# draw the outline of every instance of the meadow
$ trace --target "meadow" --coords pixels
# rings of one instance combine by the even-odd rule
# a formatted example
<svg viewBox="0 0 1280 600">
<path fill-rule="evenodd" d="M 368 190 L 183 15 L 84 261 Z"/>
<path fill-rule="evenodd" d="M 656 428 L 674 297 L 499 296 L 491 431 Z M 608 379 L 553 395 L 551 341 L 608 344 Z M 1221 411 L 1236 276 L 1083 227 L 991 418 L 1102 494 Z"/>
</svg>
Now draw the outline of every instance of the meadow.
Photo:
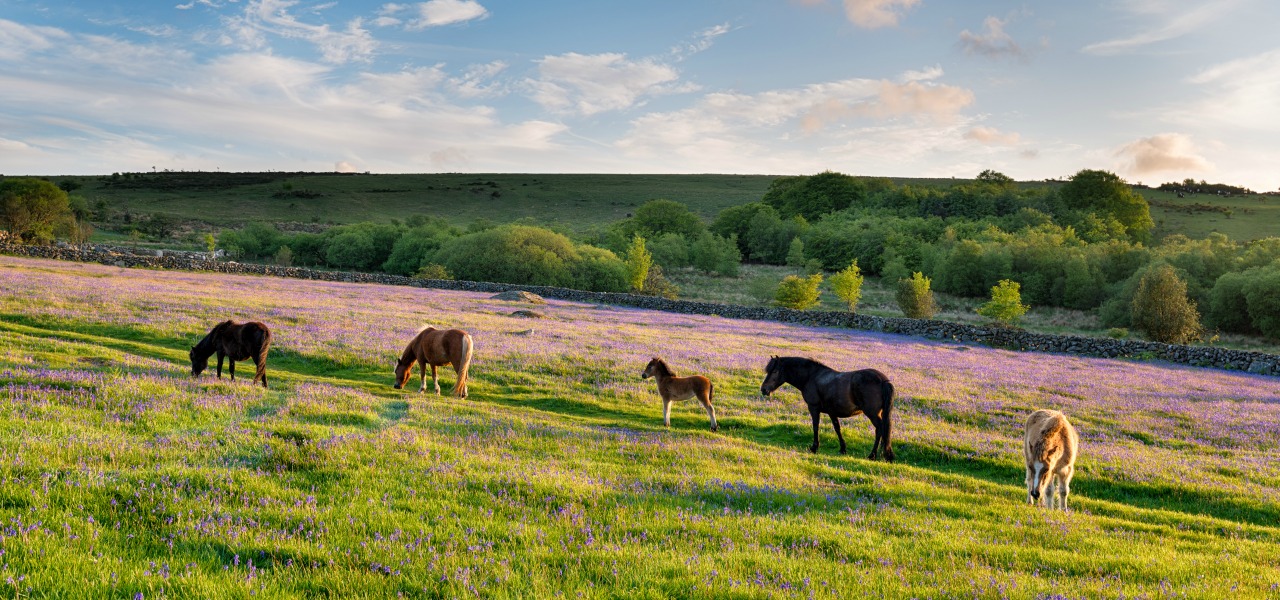
<svg viewBox="0 0 1280 600">
<path fill-rule="evenodd" d="M 493 300 L 489 294 L 138 269 L 0 256 L 0 596 L 73 598 L 340 597 L 826 598 L 845 597 L 1107 598 L 1263 598 L 1280 593 L 1280 378 L 1161 364 L 1015 352 L 872 333 L 554 301 L 536 306 Z M 764 365 L 771 354 L 811 356 L 839 369 L 878 367 L 895 381 L 894 464 L 867 461 L 871 429 L 861 416 L 845 422 L 851 454 L 842 456 L 825 418 L 819 454 L 808 454 L 809 422 L 798 392 L 786 386 L 767 400 L 757 395 Z M 1065 411 L 1083 440 L 1069 514 L 1026 506 L 1020 435 L 1027 414 L 1041 406 Z M 391 389 L 393 359 L 423 325 L 461 327 L 477 341 L 468 400 Z M 266 391 L 244 379 L 191 378 L 187 351 L 218 319 L 264 320 L 274 331 Z M 715 381 L 720 433 L 710 433 L 705 412 L 689 401 L 673 408 L 671 429 L 663 428 L 657 391 L 638 374 L 652 355 L 662 355 L 680 374 L 703 373 Z M 510 315 L 522 307 L 543 313 L 541 320 Z M 441 382 L 448 392 L 454 373 L 445 368 Z"/>
</svg>

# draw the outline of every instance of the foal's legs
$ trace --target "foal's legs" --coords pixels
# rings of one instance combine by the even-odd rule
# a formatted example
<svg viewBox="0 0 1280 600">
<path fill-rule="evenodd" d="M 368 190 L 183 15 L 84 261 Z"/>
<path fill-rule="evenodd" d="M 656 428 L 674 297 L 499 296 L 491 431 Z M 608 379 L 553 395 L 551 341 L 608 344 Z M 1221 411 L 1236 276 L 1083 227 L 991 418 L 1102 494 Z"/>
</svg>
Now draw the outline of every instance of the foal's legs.
<svg viewBox="0 0 1280 600">
<path fill-rule="evenodd" d="M 705 396 L 698 394 L 698 398 L 709 416 L 711 425 L 711 431 L 718 431 L 718 425 L 715 414 L 715 410 L 712 404 L 709 393 Z"/>
<path fill-rule="evenodd" d="M 829 415 L 831 421 L 836 434 L 840 443 L 840 454 L 846 454 L 846 445 L 842 435 L 839 419 L 833 415 Z"/>
<path fill-rule="evenodd" d="M 1068 511 L 1068 500 L 1070 481 L 1073 476 L 1074 470 L 1072 466 L 1067 466 L 1057 475 L 1057 497 L 1062 511 Z"/>
<path fill-rule="evenodd" d="M 663 408 L 664 424 L 668 429 L 670 426 L 670 416 L 671 406 L 673 401 L 664 395 L 663 400 Z"/>
<path fill-rule="evenodd" d="M 816 406 L 812 405 L 809 405 L 809 411 L 811 416 L 813 435 L 813 441 L 810 449 L 811 453 L 817 453 L 819 446 L 819 437 L 818 432 L 821 414 Z"/>
</svg>

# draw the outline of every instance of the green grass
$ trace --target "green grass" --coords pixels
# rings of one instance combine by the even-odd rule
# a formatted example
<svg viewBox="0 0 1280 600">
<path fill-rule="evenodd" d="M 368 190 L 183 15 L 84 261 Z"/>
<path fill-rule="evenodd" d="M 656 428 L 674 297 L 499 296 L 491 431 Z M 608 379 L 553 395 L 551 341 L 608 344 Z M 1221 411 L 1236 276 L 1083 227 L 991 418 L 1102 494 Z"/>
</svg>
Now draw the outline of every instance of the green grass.
<svg viewBox="0 0 1280 600">
<path fill-rule="evenodd" d="M 475 294 L 114 268 L 3 258 L 0 282 L 0 551 L 0 597 L 442 597 L 728 598 L 945 597 L 1266 597 L 1280 586 L 1280 536 L 1274 439 L 1261 449 L 1206 445 L 1187 420 L 1189 443 L 1167 443 L 1126 420 L 1082 389 L 1079 426 L 1089 435 L 1069 514 L 1034 509 L 1023 505 L 1022 467 L 1010 421 L 1069 388 L 1052 379 L 971 391 L 988 380 L 963 376 L 983 363 L 952 362 L 981 354 L 1016 364 L 1065 360 L 982 349 L 925 348 L 918 341 L 866 339 L 870 354 L 842 359 L 873 364 L 914 356 L 893 370 L 900 391 L 897 465 L 862 459 L 871 436 L 862 418 L 846 423 L 851 456 L 834 454 L 834 437 L 824 421 L 822 453 L 807 454 L 807 422 L 794 391 L 757 399 L 758 369 L 735 366 L 741 353 L 757 359 L 785 344 L 807 354 L 856 334 L 556 303 L 531 337 L 509 334 L 527 323 L 506 316 L 510 306 Z M 387 359 L 419 322 L 460 324 L 478 336 L 471 398 L 464 400 L 392 390 Z M 267 390 L 237 380 L 187 377 L 186 349 L 214 314 L 263 315 L 276 327 Z M 697 406 L 678 405 L 666 430 L 651 382 L 639 382 L 635 353 L 676 352 L 672 340 L 700 339 L 691 361 L 714 374 L 722 431 L 711 434 Z M 1193 481 L 1148 475 L 1184 458 L 1219 465 Z M 1153 386 L 1161 370 L 1107 363 L 1138 372 L 1135 391 Z M 1186 419 L 1182 402 L 1153 417 Z M 606 343 L 632 343 L 624 357 Z"/>
<path fill-rule="evenodd" d="M 1234 240 L 1245 241 L 1277 236 L 1280 227 L 1280 193 L 1224 197 L 1208 194 L 1188 194 L 1179 199 L 1175 193 L 1156 190 L 1140 190 L 1151 204 L 1151 215 L 1156 224 L 1155 240 L 1173 234 L 1181 234 L 1193 239 L 1202 239 L 1213 233 L 1221 233 Z"/>
</svg>

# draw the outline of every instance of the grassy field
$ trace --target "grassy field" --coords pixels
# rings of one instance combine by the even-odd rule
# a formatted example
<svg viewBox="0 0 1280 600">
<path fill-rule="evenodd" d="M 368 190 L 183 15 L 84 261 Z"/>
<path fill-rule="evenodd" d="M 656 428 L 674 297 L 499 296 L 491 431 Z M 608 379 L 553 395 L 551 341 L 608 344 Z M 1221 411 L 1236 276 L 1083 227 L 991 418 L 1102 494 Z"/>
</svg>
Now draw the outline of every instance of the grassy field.
<svg viewBox="0 0 1280 600">
<path fill-rule="evenodd" d="M 1213 233 L 1222 233 L 1235 240 L 1251 240 L 1280 235 L 1280 193 L 1220 197 L 1210 194 L 1187 194 L 1179 199 L 1175 193 L 1156 190 L 1140 190 L 1151 204 L 1151 215 L 1156 224 L 1155 232 L 1157 239 L 1169 234 L 1180 233 L 1194 239 L 1202 239 Z"/>
<path fill-rule="evenodd" d="M 1280 587 L 1280 380 L 1239 373 L 976 348 L 877 334 L 559 302 L 529 308 L 471 293 L 150 270 L 0 257 L 0 579 L 4 597 L 350 597 L 818 598 L 855 597 L 1160 598 L 1275 597 Z M 841 368 L 877 367 L 892 376 L 899 393 L 894 418 L 897 464 L 866 461 L 872 436 L 864 418 L 847 420 L 850 455 L 840 456 L 826 422 L 818 455 L 808 454 L 808 418 L 794 389 L 759 399 L 760 371 L 770 354 L 809 355 Z M 1059 408 L 1073 417 L 1083 440 L 1070 513 L 1026 507 L 1019 433 L 1026 415 L 1037 406 Z M 459 326 L 472 332 L 477 347 L 469 400 L 392 390 L 391 359 L 423 324 Z M 274 329 L 268 391 L 239 380 L 190 379 L 186 351 L 217 319 L 262 319 Z M 666 357 L 679 372 L 701 372 L 714 379 L 721 431 L 713 434 L 699 406 L 677 405 L 667 431 L 654 385 L 638 373 L 654 353 Z M 513 318 L 517 308 L 537 309 L 544 319 Z"/>
</svg>

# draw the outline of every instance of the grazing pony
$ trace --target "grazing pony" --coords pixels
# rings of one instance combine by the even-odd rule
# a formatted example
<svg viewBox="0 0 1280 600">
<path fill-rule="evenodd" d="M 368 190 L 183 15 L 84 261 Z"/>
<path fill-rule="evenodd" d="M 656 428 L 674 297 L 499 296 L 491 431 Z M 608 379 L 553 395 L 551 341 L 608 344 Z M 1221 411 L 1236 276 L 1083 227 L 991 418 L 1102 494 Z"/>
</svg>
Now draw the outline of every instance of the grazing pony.
<svg viewBox="0 0 1280 600">
<path fill-rule="evenodd" d="M 642 380 L 651 377 L 656 378 L 658 389 L 663 401 L 663 413 L 665 426 L 670 428 L 670 410 L 672 402 L 678 400 L 685 400 L 696 396 L 710 417 L 711 431 L 718 431 L 718 425 L 712 403 L 713 385 L 709 379 L 700 375 L 681 377 L 676 376 L 662 358 L 654 357 L 647 365 L 641 374 Z"/>
<path fill-rule="evenodd" d="M 468 372 L 473 352 L 473 339 L 467 332 L 458 329 L 438 330 L 430 326 L 419 332 L 407 345 L 396 365 L 394 389 L 400 389 L 407 385 L 415 362 L 420 363 L 422 381 L 419 392 L 426 392 L 425 376 L 429 365 L 437 396 L 442 392 L 438 382 L 437 367 L 452 364 L 457 376 L 457 380 L 453 389 L 453 394 L 461 398 L 467 397 Z"/>
<path fill-rule="evenodd" d="M 846 453 L 846 445 L 841 432 L 839 419 L 864 413 L 875 429 L 875 438 L 869 459 L 878 459 L 878 450 L 882 448 L 886 460 L 893 463 L 894 455 L 891 445 L 891 416 L 894 388 L 887 376 L 875 369 L 866 369 L 848 372 L 839 372 L 809 358 L 772 356 L 766 367 L 766 375 L 760 389 L 761 394 L 766 397 L 784 384 L 790 384 L 801 392 L 812 419 L 813 441 L 809 451 L 816 453 L 819 447 L 818 429 L 822 412 L 828 414 L 840 443 L 840 453 Z"/>
<path fill-rule="evenodd" d="M 1073 474 L 1075 460 L 1078 454 L 1079 438 L 1075 429 L 1061 411 L 1041 409 L 1031 414 L 1026 423 L 1024 450 L 1026 465 L 1026 483 L 1028 491 L 1028 503 L 1066 510 L 1070 484 Z"/>
<path fill-rule="evenodd" d="M 257 368 L 253 383 L 261 381 L 263 388 L 267 388 L 267 379 L 265 374 L 267 355 L 271 342 L 271 334 L 267 326 L 260 322 L 236 323 L 230 319 L 217 325 L 197 344 L 188 352 L 192 365 L 192 376 L 198 376 L 207 368 L 209 356 L 217 354 L 217 375 L 220 379 L 224 358 L 230 359 L 229 367 L 230 379 L 235 380 L 235 361 L 251 359 Z"/>
</svg>

